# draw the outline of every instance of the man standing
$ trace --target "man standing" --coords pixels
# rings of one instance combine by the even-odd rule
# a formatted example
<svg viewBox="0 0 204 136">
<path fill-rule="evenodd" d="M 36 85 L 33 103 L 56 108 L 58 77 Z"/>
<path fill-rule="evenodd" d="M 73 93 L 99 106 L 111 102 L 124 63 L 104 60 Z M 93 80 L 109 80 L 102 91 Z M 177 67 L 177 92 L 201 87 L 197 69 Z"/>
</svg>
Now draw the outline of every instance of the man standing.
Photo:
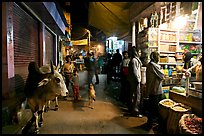
<svg viewBox="0 0 204 136">
<path fill-rule="evenodd" d="M 113 72 L 115 78 L 118 72 L 119 74 L 120 72 L 120 64 L 122 61 L 122 56 L 119 52 L 119 49 L 116 49 L 116 53 L 114 54 L 112 59 L 113 61 L 112 60 L 113 64 Z"/>
<path fill-rule="evenodd" d="M 141 69 L 142 63 L 139 58 L 139 56 L 136 50 L 136 49 L 135 45 L 131 50 L 131 59 L 129 63 L 128 72 L 128 80 L 130 84 L 130 100 L 128 106 L 129 111 L 131 112 L 133 116 L 140 117 L 142 117 L 141 113 L 140 115 L 141 99 L 141 92 L 140 88 L 141 76 Z"/>
<path fill-rule="evenodd" d="M 92 82 L 93 79 L 93 75 L 94 76 L 96 72 L 95 73 L 96 67 L 96 62 L 94 56 L 94 55 L 95 54 L 91 53 L 86 54 L 88 55 L 85 62 L 87 68 L 88 74 L 88 82 L 89 84 L 93 84 L 93 80 Z"/>
<path fill-rule="evenodd" d="M 147 90 L 149 98 L 149 107 L 148 116 L 147 114 L 148 119 L 147 124 L 149 128 L 151 128 L 153 123 L 158 123 L 160 126 L 158 127 L 161 127 L 160 117 L 158 106 L 159 103 L 162 99 L 162 81 L 164 78 L 164 73 L 161 71 L 160 66 L 159 64 L 158 66 L 159 56 L 160 56 L 158 52 L 155 51 L 150 54 L 150 59 L 151 59 L 147 66 L 146 74 L 147 86 Z"/>
</svg>

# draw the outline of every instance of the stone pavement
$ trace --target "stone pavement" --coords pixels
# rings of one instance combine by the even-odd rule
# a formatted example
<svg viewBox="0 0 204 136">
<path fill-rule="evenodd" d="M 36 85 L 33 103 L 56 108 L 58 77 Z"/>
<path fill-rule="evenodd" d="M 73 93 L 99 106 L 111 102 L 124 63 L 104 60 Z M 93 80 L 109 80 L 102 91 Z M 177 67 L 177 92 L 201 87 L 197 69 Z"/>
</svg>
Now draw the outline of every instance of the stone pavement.
<svg viewBox="0 0 204 136">
<path fill-rule="evenodd" d="M 57 111 L 51 110 L 44 114 L 45 120 L 43 125 L 40 130 L 40 134 L 152 134 L 156 133 L 152 130 L 145 130 L 143 126 L 146 123 L 147 119 L 145 116 L 141 118 L 128 116 L 126 115 L 127 110 L 124 105 L 121 104 L 118 100 L 119 93 L 120 89 L 120 83 L 116 82 L 111 82 L 111 84 L 107 86 L 106 79 L 106 74 L 99 74 L 99 84 L 95 86 L 96 96 L 96 101 L 94 104 L 94 109 L 88 108 L 88 97 L 87 93 L 88 85 L 86 84 L 87 78 L 87 71 L 83 71 L 79 73 L 80 81 L 80 91 L 81 99 L 78 101 L 73 101 L 72 95 L 72 91 L 71 86 L 69 89 L 71 98 L 70 96 L 67 100 L 60 99 L 59 104 L 59 110 Z M 95 83 L 95 78 L 93 80 Z"/>
<path fill-rule="evenodd" d="M 157 132 L 152 129 L 148 130 L 145 129 L 144 125 L 147 121 L 147 117 L 143 116 L 142 118 L 134 117 L 127 114 L 127 108 L 121 103 L 118 100 L 120 92 L 120 83 L 111 81 L 109 85 L 107 85 L 106 78 L 106 74 L 99 74 L 99 84 L 95 85 L 96 97 L 96 101 L 94 104 L 94 109 L 88 108 L 87 104 L 88 104 L 88 95 L 87 89 L 88 91 L 87 76 L 87 71 L 79 71 L 80 83 L 80 91 L 81 99 L 78 101 L 73 101 L 73 95 L 72 91 L 71 86 L 68 88 L 70 93 L 70 97 L 66 100 L 59 98 L 59 111 L 54 111 L 54 105 L 55 104 L 51 103 L 51 110 L 44 114 L 44 123 L 40 130 L 40 134 L 157 134 Z M 26 133 L 31 135 L 33 132 L 33 127 Z M 4 130 L 4 134 L 12 132 L 5 132 Z M 95 84 L 95 76 L 93 80 Z"/>
</svg>

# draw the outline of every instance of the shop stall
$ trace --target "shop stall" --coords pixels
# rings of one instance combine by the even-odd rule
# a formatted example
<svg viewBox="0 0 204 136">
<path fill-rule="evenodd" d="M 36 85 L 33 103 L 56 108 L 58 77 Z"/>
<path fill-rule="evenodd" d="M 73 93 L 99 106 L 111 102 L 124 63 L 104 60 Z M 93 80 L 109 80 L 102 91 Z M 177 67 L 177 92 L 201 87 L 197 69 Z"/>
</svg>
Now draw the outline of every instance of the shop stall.
<svg viewBox="0 0 204 136">
<path fill-rule="evenodd" d="M 187 3 L 177 2 L 172 2 L 174 3 L 169 3 L 159 8 L 161 9 L 159 13 L 153 12 L 148 19 L 150 24 L 148 27 L 144 27 L 144 19 L 140 19 L 143 21 L 138 23 L 139 31 L 137 37 L 137 47 L 141 54 L 141 58 L 144 66 L 150 61 L 150 53 L 154 51 L 159 52 L 160 56 L 159 63 L 166 78 L 162 82 L 163 96 L 164 100 L 169 100 L 175 103 L 169 107 L 165 107 L 164 105 L 160 104 L 160 111 L 162 115 L 163 119 L 166 123 L 167 133 L 181 133 L 185 132 L 182 130 L 184 125 L 179 125 L 179 121 L 184 114 L 195 114 L 195 116 L 199 118 L 202 117 L 202 68 L 202 64 L 200 64 L 199 59 L 202 59 L 202 25 L 199 25 L 201 20 L 199 19 L 202 15 L 202 3 L 198 2 Z M 191 63 L 192 64 L 188 69 L 184 69 L 183 53 L 190 52 L 192 56 Z M 184 9 L 186 5 L 189 7 L 188 14 L 186 14 L 186 9 Z M 200 71 L 194 69 L 198 66 L 200 67 Z M 145 89 L 142 89 L 143 93 L 146 93 Z M 155 15 L 159 16 L 155 20 Z M 197 133 L 203 132 L 198 130 Z M 178 20 L 182 18 L 184 20 Z M 178 104 L 180 106 L 178 109 Z M 192 131 L 188 131 L 189 133 Z"/>
</svg>

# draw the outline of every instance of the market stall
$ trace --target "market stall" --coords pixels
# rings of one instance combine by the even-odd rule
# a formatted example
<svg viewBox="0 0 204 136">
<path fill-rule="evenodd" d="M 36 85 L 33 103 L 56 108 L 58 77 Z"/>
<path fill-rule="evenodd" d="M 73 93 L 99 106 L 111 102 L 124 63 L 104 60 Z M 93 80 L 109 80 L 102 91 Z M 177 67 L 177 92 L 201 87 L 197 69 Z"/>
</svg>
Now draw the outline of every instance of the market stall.
<svg viewBox="0 0 204 136">
<path fill-rule="evenodd" d="M 160 108 L 160 113 L 163 117 L 162 120 L 166 123 L 167 133 L 174 133 L 174 134 L 183 132 L 179 125 L 179 121 L 183 115 L 188 113 L 195 114 L 198 118 L 202 117 L 202 68 L 202 64 L 199 64 L 199 60 L 202 59 L 202 24 L 200 27 L 200 19 L 202 15 L 202 4 L 198 2 L 192 2 L 189 6 L 187 2 L 189 8 L 188 13 L 183 12 L 186 3 L 178 2 L 174 2 L 166 5 L 160 8 L 161 9 L 160 13 L 153 12 L 149 19 L 150 23 L 149 27 L 144 26 L 144 20 L 138 24 L 137 47 L 140 52 L 142 61 L 144 66 L 150 61 L 150 53 L 154 51 L 159 52 L 160 56 L 159 64 L 160 64 L 165 77 L 162 83 L 163 96 L 164 100 L 159 104 Z M 191 63 L 192 65 L 188 67 L 190 68 L 184 69 L 184 60 L 182 55 L 189 51 L 192 56 Z M 176 104 L 181 104 L 185 110 L 174 110 Z M 167 101 L 168 99 L 168 104 L 172 102 L 175 103 L 170 106 L 162 104 L 162 102 Z M 176 7 L 175 8 L 176 15 L 171 14 L 175 11 L 172 7 Z M 155 19 L 155 15 L 160 16 Z M 145 92 L 145 89 L 142 89 L 143 93 Z M 186 20 L 178 20 L 182 18 Z M 199 129 L 196 133 L 200 133 Z M 185 5 L 182 8 L 182 4 Z M 195 67 L 199 66 L 199 68 Z"/>
</svg>

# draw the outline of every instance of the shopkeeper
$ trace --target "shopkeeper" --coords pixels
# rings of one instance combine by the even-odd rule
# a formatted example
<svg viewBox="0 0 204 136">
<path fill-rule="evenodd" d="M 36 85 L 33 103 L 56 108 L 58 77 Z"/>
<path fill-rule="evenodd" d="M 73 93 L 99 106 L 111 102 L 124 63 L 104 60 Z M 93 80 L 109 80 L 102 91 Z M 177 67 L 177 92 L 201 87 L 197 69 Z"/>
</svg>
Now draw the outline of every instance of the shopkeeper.
<svg viewBox="0 0 204 136">
<path fill-rule="evenodd" d="M 190 76 L 190 72 L 194 70 L 196 73 L 196 81 L 202 82 L 202 54 L 199 54 L 201 55 L 197 57 L 198 62 L 194 65 L 188 69 L 186 70 L 185 75 L 186 77 Z"/>
<path fill-rule="evenodd" d="M 191 54 L 192 53 L 187 50 L 185 50 L 183 55 L 184 65 L 184 71 L 189 68 L 191 67 L 191 58 L 194 56 Z"/>
</svg>

